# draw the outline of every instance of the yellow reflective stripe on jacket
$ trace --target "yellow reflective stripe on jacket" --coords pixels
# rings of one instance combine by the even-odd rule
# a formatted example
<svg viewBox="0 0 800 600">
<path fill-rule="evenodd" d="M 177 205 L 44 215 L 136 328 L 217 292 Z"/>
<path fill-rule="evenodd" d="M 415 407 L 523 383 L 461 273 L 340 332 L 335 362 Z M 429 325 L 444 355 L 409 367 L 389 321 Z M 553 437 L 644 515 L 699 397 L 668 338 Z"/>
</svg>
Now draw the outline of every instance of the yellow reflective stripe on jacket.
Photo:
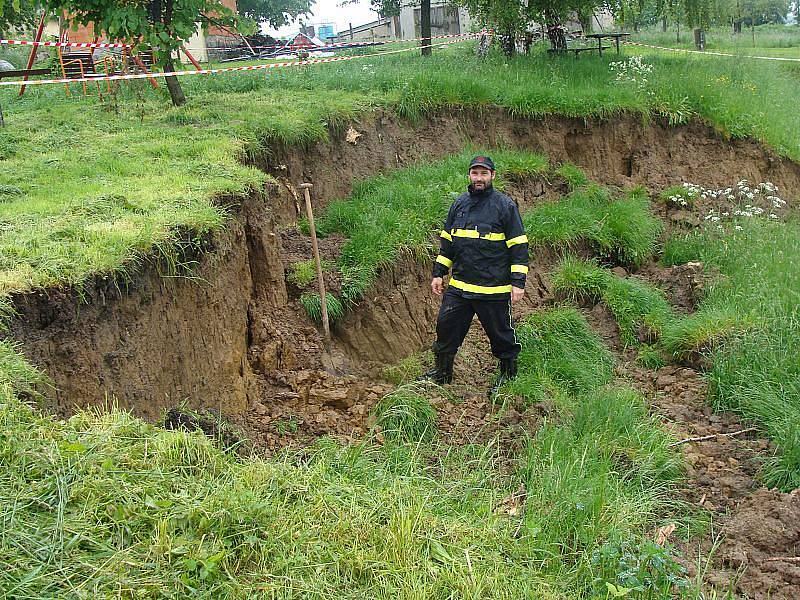
<svg viewBox="0 0 800 600">
<path fill-rule="evenodd" d="M 514 264 L 516 265 L 511 265 L 511 273 L 520 273 L 527 274 L 529 269 L 529 267 L 525 265 L 518 265 Z"/>
<path fill-rule="evenodd" d="M 529 242 L 527 236 L 524 234 L 508 240 L 507 239 L 506 244 L 509 248 L 517 244 L 525 243 Z"/>
<path fill-rule="evenodd" d="M 450 234 L 447 231 L 443 230 L 442 230 L 440 234 L 441 237 L 447 240 L 452 242 L 452 238 Z"/>
<path fill-rule="evenodd" d="M 441 264 L 449 268 L 452 266 L 453 262 L 452 260 L 445 257 L 441 255 L 437 255 L 436 262 Z"/>
<path fill-rule="evenodd" d="M 453 229 L 451 232 L 453 236 L 458 237 L 477 239 L 485 239 L 491 241 L 502 241 L 506 239 L 505 233 L 490 233 L 482 235 L 476 230 Z"/>
<path fill-rule="evenodd" d="M 449 284 L 456 288 L 469 292 L 484 294 L 489 294 L 510 293 L 512 289 L 512 285 L 492 286 L 482 286 L 463 282 L 453 278 L 451 278 Z"/>
</svg>

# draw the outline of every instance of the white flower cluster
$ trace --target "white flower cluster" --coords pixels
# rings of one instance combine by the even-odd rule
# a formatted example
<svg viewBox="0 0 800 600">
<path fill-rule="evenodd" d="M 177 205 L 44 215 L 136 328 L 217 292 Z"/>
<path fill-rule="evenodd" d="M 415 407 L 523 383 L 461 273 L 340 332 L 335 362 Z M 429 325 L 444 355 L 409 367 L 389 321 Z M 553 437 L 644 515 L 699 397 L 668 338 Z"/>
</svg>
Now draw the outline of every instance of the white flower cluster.
<svg viewBox="0 0 800 600">
<path fill-rule="evenodd" d="M 647 76 L 653 72 L 653 65 L 645 62 L 642 57 L 637 55 L 630 58 L 624 61 L 611 62 L 609 65 L 610 70 L 617 73 L 615 80 L 618 82 L 630 82 L 642 88 L 647 84 Z"/>
<path fill-rule="evenodd" d="M 721 230 L 725 229 L 721 222 L 726 218 L 738 221 L 744 218 L 759 217 L 767 213 L 767 209 L 757 203 L 768 204 L 772 209 L 768 214 L 768 219 L 779 220 L 779 215 L 772 211 L 786 207 L 786 201 L 777 196 L 778 187 L 768 181 L 752 187 L 746 179 L 742 179 L 734 187 L 715 190 L 707 189 L 691 183 L 684 183 L 683 186 L 689 196 L 693 198 L 728 201 L 726 203 L 735 203 L 739 206 L 732 210 L 725 210 L 718 208 L 711 208 L 703 218 Z M 681 196 L 675 195 L 670 197 L 670 200 L 682 205 L 681 200 L 685 201 Z M 742 226 L 736 221 L 733 228 L 737 231 L 743 231 Z"/>
<path fill-rule="evenodd" d="M 362 65 L 362 71 L 363 73 L 371 75 L 375 73 L 374 65 L 372 64 L 366 64 Z"/>
</svg>

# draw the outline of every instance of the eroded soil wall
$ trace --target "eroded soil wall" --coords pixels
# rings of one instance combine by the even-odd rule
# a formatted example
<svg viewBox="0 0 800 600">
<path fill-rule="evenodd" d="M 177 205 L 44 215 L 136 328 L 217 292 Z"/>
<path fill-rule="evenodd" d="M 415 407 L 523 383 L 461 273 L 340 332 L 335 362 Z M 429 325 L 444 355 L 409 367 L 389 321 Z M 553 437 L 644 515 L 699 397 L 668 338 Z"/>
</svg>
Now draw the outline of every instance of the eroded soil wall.
<svg viewBox="0 0 800 600">
<path fill-rule="evenodd" d="M 698 122 L 672 128 L 659 121 L 644 122 L 641 118 L 624 116 L 607 119 L 585 119 L 550 117 L 535 120 L 511 118 L 504 110 L 488 108 L 482 111 L 459 111 L 443 112 L 413 126 L 379 111 L 351 124 L 361 135 L 354 144 L 346 142 L 344 133 L 332 136 L 332 140 L 303 149 L 278 150 L 257 160 L 258 166 L 284 183 L 280 199 L 273 203 L 279 219 L 290 221 L 296 218 L 298 206 L 290 190 L 304 180 L 313 182 L 316 203 L 323 206 L 330 200 L 347 195 L 356 181 L 380 172 L 388 172 L 427 159 L 439 159 L 458 151 L 470 144 L 483 151 L 501 145 L 545 153 L 553 163 L 569 161 L 581 166 L 591 178 L 602 183 L 624 186 L 642 185 L 652 193 L 688 180 L 709 187 L 731 186 L 744 177 L 752 182 L 772 181 L 782 190 L 800 191 L 800 166 L 788 160 L 782 159 L 752 140 L 727 140 L 712 129 Z"/>
<path fill-rule="evenodd" d="M 282 377 L 282 372 L 317 368 L 325 362 L 317 330 L 287 293 L 278 227 L 296 222 L 300 203 L 295 195 L 299 182 L 313 181 L 315 202 L 318 207 L 347 194 L 357 180 L 426 159 L 438 159 L 472 144 L 480 148 L 507 145 L 545 152 L 553 162 L 574 161 L 598 182 L 628 186 L 640 184 L 653 191 L 688 180 L 708 186 L 729 186 L 743 177 L 755 182 L 768 180 L 795 194 L 800 188 L 800 168 L 749 141 L 726 141 L 701 123 L 674 128 L 626 117 L 601 121 L 555 118 L 516 121 L 499 110 L 443 113 L 415 126 L 378 112 L 352 124 L 362 134 L 355 145 L 346 141 L 343 133 L 310 148 L 277 150 L 257 163 L 280 182 L 243 201 L 227 227 L 216 235 L 209 251 L 200 256 L 194 279 L 163 277 L 155 263 L 141 269 L 121 292 L 111 280 L 97 279 L 80 294 L 74 291 L 51 290 L 15 298 L 18 315 L 11 323 L 11 333 L 28 357 L 51 377 L 56 388 L 47 391 L 49 407 L 60 414 L 110 398 L 146 417 L 155 418 L 163 408 L 186 400 L 190 406 L 213 408 L 232 414 L 245 410 L 253 396 L 264 392 L 264 381 Z M 437 303 L 427 292 L 427 268 L 409 259 L 383 274 L 375 291 L 335 329 L 334 361 L 341 369 L 356 369 L 367 363 L 390 363 L 430 342 Z M 522 204 L 530 205 L 541 192 L 534 186 L 520 187 Z"/>
<path fill-rule="evenodd" d="M 53 380 L 54 387 L 45 389 L 49 410 L 66 415 L 77 407 L 113 401 L 145 417 L 156 418 L 163 408 L 181 403 L 236 412 L 246 409 L 250 370 L 247 358 L 248 342 L 248 308 L 252 298 L 271 283 L 271 297 L 286 299 L 279 249 L 269 221 L 262 218 L 266 207 L 263 196 L 250 197 L 223 231 L 217 234 L 205 253 L 195 257 L 199 262 L 191 278 L 170 276 L 163 264 L 153 262 L 146 264 L 124 282 L 108 277 L 97 278 L 81 291 L 55 289 L 14 298 L 18 314 L 10 326 L 12 337 L 21 342 L 24 353 Z"/>
</svg>

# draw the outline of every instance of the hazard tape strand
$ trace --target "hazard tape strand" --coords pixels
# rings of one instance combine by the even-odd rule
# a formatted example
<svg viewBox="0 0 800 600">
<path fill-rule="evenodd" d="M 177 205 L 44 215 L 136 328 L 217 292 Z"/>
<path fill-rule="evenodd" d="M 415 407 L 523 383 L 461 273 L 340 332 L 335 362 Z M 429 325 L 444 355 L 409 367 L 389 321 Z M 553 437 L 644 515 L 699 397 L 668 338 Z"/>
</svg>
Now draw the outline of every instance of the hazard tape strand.
<svg viewBox="0 0 800 600">
<path fill-rule="evenodd" d="M 754 55 L 726 53 L 711 51 L 703 51 L 677 48 L 664 47 L 628 41 L 624 41 L 623 44 L 640 47 L 682 53 L 728 57 L 737 58 L 746 58 L 777 61 L 788 62 L 800 62 L 800 58 L 780 57 L 770 57 Z"/>
<path fill-rule="evenodd" d="M 5 39 L 0 39 L 0 45 L 13 45 L 47 47 L 78 48 L 96 49 L 101 48 L 132 48 L 134 44 L 99 42 L 70 42 L 40 41 Z M 324 48 L 358 45 L 366 45 L 411 42 L 420 41 L 427 38 L 413 38 L 402 40 L 387 40 L 370 42 L 364 41 L 338 42 L 340 43 L 327 44 Z M 476 34 L 449 34 L 451 35 L 431 36 L 430 39 L 442 39 L 464 37 L 468 37 Z M 273 45 L 271 46 L 250 46 L 251 49 L 262 48 L 268 49 L 270 48 L 279 49 L 283 46 Z M 228 48 L 205 48 L 209 50 L 228 50 Z M 187 47 L 187 49 L 194 50 L 203 49 L 194 47 Z"/>
<path fill-rule="evenodd" d="M 51 79 L 20 81 L 0 81 L 0 86 L 23 86 L 79 83 L 86 82 L 96 82 L 143 79 L 150 79 L 156 77 L 183 76 L 191 75 L 216 74 L 228 72 L 248 71 L 311 65 L 368 58 L 419 50 L 427 47 L 434 48 L 446 46 L 464 41 L 460 39 L 441 43 L 394 50 L 370 54 L 290 61 L 233 67 L 165 72 L 126 74 L 92 77 Z M 470 34 L 469 38 L 475 38 L 482 34 Z"/>
<path fill-rule="evenodd" d="M 0 45 L 14 45 L 44 47 L 59 47 L 82 48 L 129 48 L 134 47 L 130 44 L 120 43 L 88 42 L 65 42 L 43 41 L 15 40 L 7 39 L 0 39 Z"/>
</svg>

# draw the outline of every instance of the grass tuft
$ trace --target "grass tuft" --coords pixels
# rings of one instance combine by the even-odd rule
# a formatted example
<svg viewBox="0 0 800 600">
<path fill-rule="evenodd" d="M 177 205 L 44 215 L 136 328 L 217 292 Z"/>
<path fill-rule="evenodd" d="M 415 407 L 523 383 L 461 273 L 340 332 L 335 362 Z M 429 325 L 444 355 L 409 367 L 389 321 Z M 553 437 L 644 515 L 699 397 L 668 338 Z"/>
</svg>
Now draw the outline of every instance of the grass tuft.
<svg viewBox="0 0 800 600">
<path fill-rule="evenodd" d="M 385 367 L 382 372 L 382 376 L 389 381 L 396 385 L 401 385 L 412 381 L 422 373 L 423 369 L 422 355 L 414 353 L 396 363 Z"/>
<path fill-rule="evenodd" d="M 588 176 L 577 166 L 571 163 L 565 162 L 560 165 L 555 171 L 555 174 L 565 180 L 571 190 L 573 191 L 588 184 L 589 180 Z"/>
<path fill-rule="evenodd" d="M 564 249 L 575 249 L 580 242 L 589 242 L 603 259 L 629 265 L 640 265 L 654 255 L 658 238 L 663 227 L 660 220 L 651 214 L 647 197 L 642 190 L 635 190 L 620 198 L 614 199 L 608 190 L 597 186 L 587 186 L 573 192 L 563 200 L 538 206 L 522 216 L 531 245 L 548 245 Z"/>
<path fill-rule="evenodd" d="M 317 276 L 316 267 L 316 263 L 312 258 L 308 260 L 297 262 L 290 265 L 290 272 L 287 278 L 288 281 L 301 289 L 306 287 L 316 280 Z M 327 272 L 335 267 L 335 262 L 327 260 L 322 260 L 321 264 L 323 272 Z"/>
<path fill-rule="evenodd" d="M 541 399 L 543 392 L 555 388 L 567 393 L 576 394 L 590 390 L 609 381 L 612 375 L 613 361 L 611 354 L 578 311 L 569 307 L 560 307 L 543 313 L 535 313 L 526 318 L 517 328 L 517 336 L 523 348 L 519 356 L 520 376 L 508 384 L 511 391 L 535 401 Z"/>
<path fill-rule="evenodd" d="M 322 323 L 322 307 L 319 293 L 306 292 L 300 296 L 300 302 L 304 309 L 311 319 L 317 323 Z M 339 299 L 330 292 L 326 292 L 326 305 L 329 322 L 332 323 L 340 319 L 344 315 L 345 311 L 344 307 Z"/>
<path fill-rule="evenodd" d="M 552 276 L 554 290 L 572 299 L 587 298 L 602 300 L 614 316 L 619 326 L 623 341 L 629 345 L 637 345 L 639 335 L 657 338 L 666 324 L 674 318 L 668 303 L 662 292 L 656 288 L 634 277 L 622 278 L 599 266 L 595 262 L 568 256 L 557 265 Z"/>
<path fill-rule="evenodd" d="M 416 444 L 431 441 L 436 431 L 436 411 L 427 398 L 419 393 L 418 384 L 405 384 L 381 399 L 374 409 L 375 423 L 379 426 L 386 437 L 398 442 Z"/>
</svg>

